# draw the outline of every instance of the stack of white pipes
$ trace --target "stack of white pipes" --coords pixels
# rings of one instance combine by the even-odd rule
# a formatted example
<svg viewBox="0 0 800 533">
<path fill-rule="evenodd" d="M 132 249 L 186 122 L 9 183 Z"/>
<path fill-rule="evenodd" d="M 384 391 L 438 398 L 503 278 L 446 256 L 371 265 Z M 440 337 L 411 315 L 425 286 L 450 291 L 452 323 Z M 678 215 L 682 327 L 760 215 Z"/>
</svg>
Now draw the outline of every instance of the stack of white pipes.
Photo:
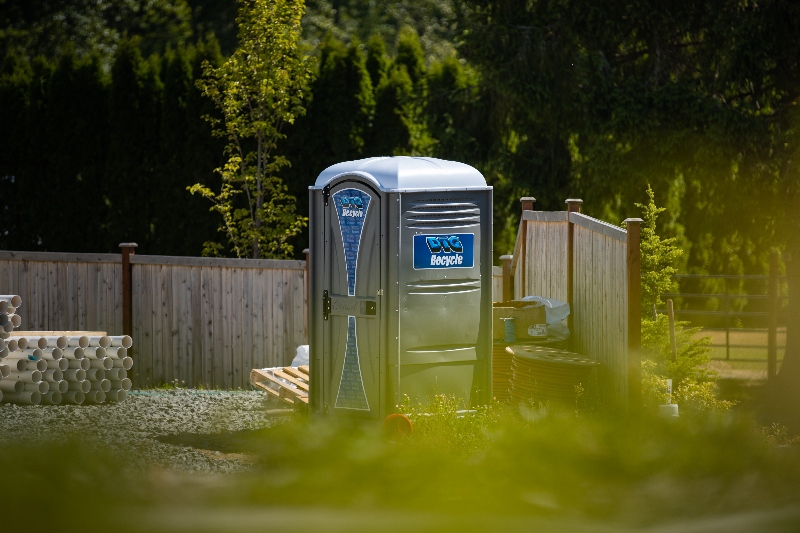
<svg viewBox="0 0 800 533">
<path fill-rule="evenodd" d="M 12 336 L 2 340 L 5 344 L 0 354 L 0 373 L 5 377 L 0 383 L 0 390 L 4 393 L 1 401 L 32 405 L 44 404 L 53 405 L 65 404 L 102 403 L 106 401 L 122 402 L 126 397 L 132 383 L 126 376 L 134 361 L 126 353 L 133 343 L 130 336 L 102 336 L 77 334 L 73 336 Z"/>
<path fill-rule="evenodd" d="M 1 382 L 5 378 L 15 378 L 18 372 L 27 370 L 28 365 L 21 362 L 9 361 L 4 363 L 3 359 L 7 353 L 5 340 L 9 337 L 14 328 L 21 324 L 21 319 L 16 313 L 16 309 L 21 305 L 22 301 L 20 295 L 0 295 L 0 340 L 0 379 L 0 401 L 3 401 L 4 396 L 15 395 L 19 393 L 27 392 L 25 386 L 28 384 L 22 381 L 21 384 L 11 383 L 7 380 L 5 384 Z M 32 389 L 35 383 L 30 383 Z"/>
<path fill-rule="evenodd" d="M 15 310 L 21 306 L 22 301 L 20 295 L 0 295 L 0 336 L 4 339 L 8 338 L 13 330 L 21 325 L 21 319 Z"/>
</svg>

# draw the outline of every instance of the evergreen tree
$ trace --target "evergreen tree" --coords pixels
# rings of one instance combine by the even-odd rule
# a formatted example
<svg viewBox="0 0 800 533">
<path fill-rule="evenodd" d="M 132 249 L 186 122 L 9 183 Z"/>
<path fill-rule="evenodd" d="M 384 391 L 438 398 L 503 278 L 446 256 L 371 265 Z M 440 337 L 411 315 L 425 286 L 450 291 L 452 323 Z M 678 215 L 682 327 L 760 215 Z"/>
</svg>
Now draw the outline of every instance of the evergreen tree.
<svg viewBox="0 0 800 533">
<path fill-rule="evenodd" d="M 112 69 L 109 108 L 109 118 L 111 125 L 108 138 L 109 145 L 105 175 L 106 182 L 105 195 L 109 209 L 106 249 L 112 249 L 122 242 L 136 241 L 144 253 L 150 253 L 150 245 L 154 243 L 154 229 L 150 223 L 156 216 L 153 199 L 158 154 L 160 154 L 159 143 L 161 139 L 159 128 L 161 93 L 163 89 L 159 78 L 157 57 L 147 61 L 142 58 L 137 40 L 131 39 L 120 44 Z"/>
<path fill-rule="evenodd" d="M 348 47 L 328 35 L 320 51 L 319 72 L 315 81 L 311 86 L 312 98 L 306 115 L 300 118 L 294 126 L 288 130 L 288 144 L 293 166 L 285 171 L 292 192 L 302 198 L 305 205 L 307 197 L 307 187 L 314 182 L 317 175 L 328 166 L 343 161 L 356 159 L 370 155 L 365 148 L 370 134 L 370 126 L 375 105 L 370 75 L 366 67 L 366 60 L 357 41 Z"/>
</svg>

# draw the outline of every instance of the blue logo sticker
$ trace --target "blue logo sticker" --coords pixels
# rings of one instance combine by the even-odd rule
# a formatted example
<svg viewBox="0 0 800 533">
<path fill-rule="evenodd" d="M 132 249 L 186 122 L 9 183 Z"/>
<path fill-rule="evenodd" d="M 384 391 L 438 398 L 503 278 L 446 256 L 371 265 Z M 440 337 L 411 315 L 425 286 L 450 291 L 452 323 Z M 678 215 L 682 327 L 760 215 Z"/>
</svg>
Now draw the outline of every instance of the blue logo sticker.
<svg viewBox="0 0 800 533">
<path fill-rule="evenodd" d="M 414 269 L 470 268 L 474 267 L 474 234 L 418 235 L 413 236 L 413 261 Z"/>
</svg>

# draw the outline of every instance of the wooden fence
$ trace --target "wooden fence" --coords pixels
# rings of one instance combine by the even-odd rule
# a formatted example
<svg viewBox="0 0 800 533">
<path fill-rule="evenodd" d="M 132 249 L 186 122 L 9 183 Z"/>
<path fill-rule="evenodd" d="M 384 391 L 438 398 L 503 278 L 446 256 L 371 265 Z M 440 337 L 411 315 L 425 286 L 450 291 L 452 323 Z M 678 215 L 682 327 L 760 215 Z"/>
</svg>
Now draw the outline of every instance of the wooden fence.
<svg viewBox="0 0 800 533">
<path fill-rule="evenodd" d="M 596 374 L 595 390 L 605 403 L 637 401 L 640 395 L 640 299 L 641 283 L 640 278 L 639 219 L 628 219 L 626 230 L 579 213 L 581 200 L 568 200 L 568 212 L 533 212 L 533 198 L 524 198 L 521 221 L 510 270 L 514 275 L 514 297 L 518 299 L 530 295 L 553 298 L 570 303 L 571 350 L 596 359 L 601 365 Z"/>
<path fill-rule="evenodd" d="M 130 303 L 123 296 L 123 256 L 118 254 L 72 254 L 0 251 L 0 293 L 18 293 L 24 300 L 19 312 L 24 330 L 99 330 L 121 335 L 125 329 L 123 318 L 125 306 L 130 305 L 130 333 L 133 337 L 133 380 L 136 387 L 179 381 L 187 385 L 227 389 L 247 386 L 250 368 L 256 367 L 281 366 L 290 362 L 298 345 L 307 343 L 306 269 L 304 261 L 247 260 L 129 255 Z"/>
</svg>

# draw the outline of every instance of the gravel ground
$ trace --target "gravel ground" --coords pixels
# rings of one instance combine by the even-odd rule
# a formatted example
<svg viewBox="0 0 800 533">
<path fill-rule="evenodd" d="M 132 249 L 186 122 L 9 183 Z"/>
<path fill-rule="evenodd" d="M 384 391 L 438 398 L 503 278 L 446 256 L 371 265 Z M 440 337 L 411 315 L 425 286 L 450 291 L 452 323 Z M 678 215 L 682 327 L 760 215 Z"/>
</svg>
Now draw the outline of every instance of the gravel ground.
<svg viewBox="0 0 800 533">
<path fill-rule="evenodd" d="M 270 407 L 264 393 L 256 391 L 234 392 L 177 389 L 162 391 L 134 391 L 120 404 L 73 406 L 20 406 L 12 404 L 0 404 L 0 442 L 57 440 L 71 434 L 120 454 L 129 465 L 146 469 L 156 466 L 171 468 L 181 471 L 219 473 L 243 471 L 249 468 L 248 457 L 237 454 L 228 454 L 161 442 L 158 438 L 181 434 L 215 434 L 257 429 L 273 425 L 280 417 L 268 412 Z"/>
</svg>

